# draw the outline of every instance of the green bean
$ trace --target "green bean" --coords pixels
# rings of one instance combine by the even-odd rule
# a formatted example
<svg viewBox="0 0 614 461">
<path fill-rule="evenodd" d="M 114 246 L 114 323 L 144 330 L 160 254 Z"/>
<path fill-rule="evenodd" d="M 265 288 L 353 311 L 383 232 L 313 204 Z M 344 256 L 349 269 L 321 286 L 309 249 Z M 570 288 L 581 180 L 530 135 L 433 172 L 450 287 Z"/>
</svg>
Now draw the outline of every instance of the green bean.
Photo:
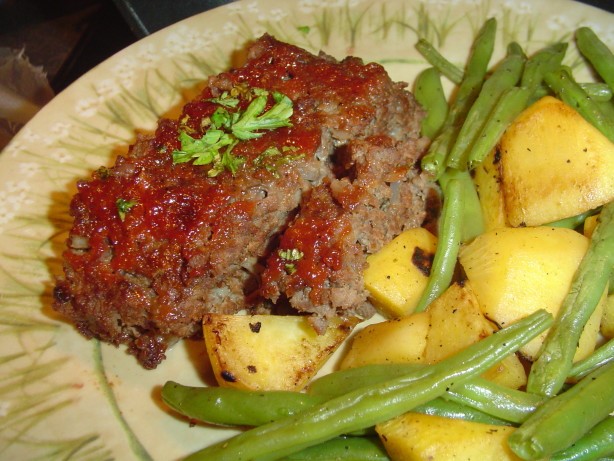
<svg viewBox="0 0 614 461">
<path fill-rule="evenodd" d="M 457 179 L 452 179 L 446 185 L 439 225 L 438 241 L 427 285 L 416 306 L 415 312 L 421 312 L 449 286 L 454 274 L 461 238 L 461 220 L 463 211 L 461 182 Z"/>
<path fill-rule="evenodd" d="M 299 461 L 303 460 L 316 461 L 329 461 L 333 460 L 340 461 L 346 460 L 355 461 L 385 461 L 390 460 L 383 445 L 377 437 L 353 437 L 340 437 L 334 438 L 317 445 L 312 446 L 283 458 L 282 459 L 286 461 Z"/>
<path fill-rule="evenodd" d="M 336 398 L 348 392 L 404 376 L 407 382 L 412 379 L 417 380 L 430 376 L 431 372 L 431 368 L 427 365 L 407 363 L 400 364 L 374 364 L 368 365 L 336 371 L 317 378 L 310 383 L 307 392 L 312 395 L 328 399 Z"/>
<path fill-rule="evenodd" d="M 559 42 L 543 48 L 539 50 L 527 60 L 521 80 L 520 86 L 527 88 L 531 91 L 537 91 L 542 84 L 545 75 L 558 69 L 560 66 L 567 50 L 567 43 Z"/>
<path fill-rule="evenodd" d="M 430 42 L 425 39 L 419 39 L 415 46 L 416 48 L 429 63 L 443 75 L 449 79 L 453 84 L 460 84 L 463 78 L 463 71 L 445 58 Z"/>
<path fill-rule="evenodd" d="M 456 386 L 442 395 L 441 399 L 459 404 L 465 408 L 471 408 L 496 418 L 514 423 L 521 423 L 543 401 L 543 397 L 512 389 L 497 384 L 480 377 L 476 377 L 462 385 Z M 346 392 L 389 380 L 397 377 L 404 376 L 408 379 L 412 377 L 417 380 L 425 378 L 428 374 L 430 369 L 429 365 L 405 364 L 376 364 L 338 371 L 321 377 L 313 381 L 308 389 L 308 393 L 323 398 L 335 398 Z M 469 415 L 462 419 L 471 419 Z"/>
<path fill-rule="evenodd" d="M 449 418 L 450 419 L 460 419 L 466 421 L 477 422 L 485 424 L 498 425 L 510 425 L 510 421 L 504 418 L 500 418 L 479 410 L 474 407 L 468 406 L 450 399 L 446 396 L 436 398 L 425 404 L 417 406 L 411 410 L 412 412 Z M 464 385 L 458 387 L 464 387 Z"/>
<path fill-rule="evenodd" d="M 528 379 L 527 388 L 528 392 L 551 396 L 555 395 L 562 387 L 571 369 L 579 338 L 585 325 L 601 298 L 607 286 L 614 264 L 614 202 L 610 202 L 602 208 L 597 226 L 594 231 L 587 251 L 576 270 L 569 293 L 564 299 L 553 325 L 545 339 L 538 357 L 532 366 Z"/>
<path fill-rule="evenodd" d="M 164 403 L 177 412 L 192 420 L 223 426 L 259 426 L 284 417 L 300 413 L 306 409 L 347 392 L 351 389 L 356 389 L 365 385 L 360 379 L 353 382 L 351 388 L 337 388 L 335 393 L 313 393 L 309 394 L 287 391 L 254 391 L 215 387 L 192 387 L 169 381 L 163 387 L 161 393 Z M 505 420 L 491 415 L 471 407 L 452 401 L 437 398 L 412 410 L 416 412 L 489 424 L 510 424 Z M 400 367 L 397 374 L 387 373 L 374 381 L 370 375 L 369 383 L 382 382 L 394 376 L 405 374 L 412 368 Z M 326 376 L 332 376 L 339 372 L 335 372 Z M 428 368 L 421 367 L 426 372 Z M 422 377 L 427 373 L 420 373 Z M 493 395 L 497 391 L 490 391 Z"/>
<path fill-rule="evenodd" d="M 461 386 L 457 386 L 446 393 L 443 397 L 464 405 L 481 411 L 492 416 L 514 423 L 521 423 L 526 420 L 545 399 L 536 395 L 494 384 L 485 379 L 480 377 L 476 377 Z"/>
<path fill-rule="evenodd" d="M 203 449 L 187 457 L 189 461 L 205 460 L 212 461 L 228 460 L 237 461 L 246 460 L 261 461 L 278 459 L 340 435 L 375 425 L 404 413 L 439 396 L 448 389 L 482 373 L 545 329 L 552 323 L 551 315 L 542 310 L 468 347 L 462 351 L 430 367 L 430 376 L 408 382 L 403 377 L 355 390 L 295 415 L 240 433 L 234 437 Z"/>
<path fill-rule="evenodd" d="M 509 446 L 517 455 L 526 460 L 536 460 L 546 458 L 554 453 L 570 446 L 586 434 L 589 430 L 606 417 L 614 410 L 614 393 L 611 386 L 614 381 L 614 363 L 610 363 L 601 367 L 584 378 L 566 391 L 550 399 L 540 406 L 508 439 Z"/>
<path fill-rule="evenodd" d="M 313 395 L 288 391 L 274 391 L 260 392 L 218 387 L 191 387 L 171 381 L 164 384 L 161 394 L 164 402 L 170 407 L 191 419 L 218 425 L 233 426 L 259 426 L 286 416 L 293 415 L 324 400 Z"/>
<path fill-rule="evenodd" d="M 468 163 L 468 169 L 474 169 L 479 165 L 495 146 L 506 129 L 511 123 L 527 106 L 532 95 L 531 89 L 524 87 L 512 87 L 503 93 L 501 97 L 498 101 L 490 116 L 477 137 L 469 154 Z"/>
<path fill-rule="evenodd" d="M 497 24 L 495 19 L 491 18 L 484 23 L 473 43 L 471 53 L 468 60 L 464 76 L 459 86 L 454 99 L 450 105 L 448 114 L 439 134 L 433 141 L 427 152 L 421 161 L 422 169 L 435 179 L 439 178 L 445 169 L 448 155 L 454 139 L 462 121 L 479 93 L 488 69 L 489 62 L 493 51 Z"/>
<path fill-rule="evenodd" d="M 444 172 L 446 165 L 446 160 L 454 139 L 455 133 L 455 127 L 448 123 L 444 123 L 436 137 L 432 140 L 426 153 L 421 160 L 421 168 L 434 180 L 438 179 Z"/>
<path fill-rule="evenodd" d="M 430 67 L 421 72 L 417 77 L 415 81 L 414 94 L 417 101 L 422 107 L 426 109 L 426 114 L 421 123 L 421 129 L 422 135 L 432 139 L 438 133 L 446 118 L 448 113 L 448 105 L 441 82 L 439 71 L 432 67 Z"/>
<path fill-rule="evenodd" d="M 455 179 L 460 182 L 460 202 L 463 208 L 460 225 L 461 229 L 461 233 L 460 242 L 464 243 L 483 233 L 485 228 L 482 207 L 476 190 L 475 183 L 468 170 L 462 171 L 448 168 L 441 176 L 439 180 L 442 189 L 445 191 L 450 180 Z"/>
<path fill-rule="evenodd" d="M 585 212 L 578 215 L 566 218 L 560 219 L 560 220 L 544 224 L 545 226 L 554 227 L 566 228 L 571 229 L 575 229 L 584 223 L 587 218 L 595 214 L 595 210 L 590 210 Z"/>
<path fill-rule="evenodd" d="M 531 95 L 528 101 L 527 106 L 528 107 L 542 98 L 546 96 L 554 96 L 552 91 L 544 82 L 537 86 Z"/>
<path fill-rule="evenodd" d="M 590 98 L 573 78 L 571 74 L 564 68 L 560 68 L 559 70 L 548 73 L 543 78 L 557 96 L 567 104 L 579 112 L 585 119 L 591 123 L 611 141 L 614 142 L 614 121 L 608 117 L 597 103 Z"/>
<path fill-rule="evenodd" d="M 600 101 L 594 100 L 596 105 L 597 105 L 605 117 L 609 120 L 614 120 L 614 101 Z"/>
<path fill-rule="evenodd" d="M 509 42 L 507 46 L 507 54 L 510 55 L 516 55 L 520 57 L 524 60 L 526 61 L 527 57 L 521 45 L 516 42 Z"/>
<path fill-rule="evenodd" d="M 477 92 L 481 86 L 488 69 L 488 67 L 494 48 L 497 23 L 495 18 L 490 18 L 485 21 L 472 44 L 471 51 L 462 80 L 459 85 L 457 99 L 463 99 L 473 94 L 477 96 Z"/>
<path fill-rule="evenodd" d="M 508 89 L 516 85 L 521 76 L 525 60 L 524 56 L 519 54 L 515 47 L 511 47 L 511 51 L 497 67 L 490 77 L 486 79 L 477 98 L 469 110 L 450 152 L 447 162 L 448 167 L 463 170 L 467 168 L 467 161 L 470 149 L 500 97 Z"/>
<path fill-rule="evenodd" d="M 580 82 L 579 85 L 593 101 L 600 102 L 607 102 L 612 100 L 613 91 L 607 84 L 599 82 Z"/>
<path fill-rule="evenodd" d="M 606 364 L 614 360 L 614 337 L 600 347 L 586 358 L 578 362 L 574 363 L 568 376 L 569 379 L 576 380 L 585 376 L 597 368 Z"/>
<path fill-rule="evenodd" d="M 588 433 L 567 449 L 557 452 L 550 457 L 548 461 L 590 461 L 600 459 L 604 456 L 610 455 L 614 455 L 614 416 L 609 416 L 592 428 Z"/>
<path fill-rule="evenodd" d="M 576 43 L 582 55 L 589 61 L 596 71 L 607 84 L 610 88 L 614 89 L 614 54 L 605 43 L 600 40 L 593 30 L 588 27 L 579 27 L 575 33 Z"/>
</svg>

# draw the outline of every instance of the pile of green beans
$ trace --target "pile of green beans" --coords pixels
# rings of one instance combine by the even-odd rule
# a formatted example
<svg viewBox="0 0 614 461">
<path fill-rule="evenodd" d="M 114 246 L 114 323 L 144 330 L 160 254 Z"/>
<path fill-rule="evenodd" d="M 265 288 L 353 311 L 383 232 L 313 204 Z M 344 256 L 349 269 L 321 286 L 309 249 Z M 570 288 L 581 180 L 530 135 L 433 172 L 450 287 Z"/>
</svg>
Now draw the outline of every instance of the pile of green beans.
<svg viewBox="0 0 614 461">
<path fill-rule="evenodd" d="M 422 160 L 422 168 L 442 185 L 444 205 L 447 197 L 446 177 L 476 168 L 494 147 L 510 123 L 527 107 L 539 98 L 549 94 L 557 97 L 575 109 L 614 143 L 614 55 L 589 27 L 580 27 L 575 34 L 576 44 L 579 51 L 603 82 L 583 83 L 575 81 L 571 70 L 562 64 L 569 44 L 553 43 L 526 57 L 517 44 L 511 44 L 506 56 L 482 82 L 477 96 L 457 125 L 452 113 L 446 113 L 442 102 L 441 75 L 456 84 L 484 75 L 468 65 L 464 71 L 456 68 L 428 44 L 421 41 L 418 48 L 432 68 L 421 77 L 420 86 L 415 87 L 416 97 L 427 109 L 430 119 L 425 123 L 423 133 L 432 138 L 434 146 Z M 592 237 L 589 249 L 576 273 L 570 290 L 530 372 L 525 396 L 535 397 L 535 406 L 514 422 L 522 424 L 509 441 L 510 446 L 522 459 L 533 460 L 549 456 L 556 460 L 589 460 L 604 455 L 614 455 L 614 436 L 611 431 L 613 423 L 607 415 L 614 410 L 612 386 L 613 378 L 614 347 L 612 339 L 586 359 L 576 364 L 573 360 L 579 337 L 608 285 L 614 282 L 614 203 L 609 203 L 600 210 L 600 222 Z M 444 286 L 455 262 L 449 260 L 449 266 L 432 271 L 429 285 Z M 439 237 L 443 242 L 454 241 L 461 220 L 441 227 Z M 552 224 L 574 228 L 581 225 L 585 218 L 599 210 L 591 210 L 583 215 Z M 471 389 L 468 383 L 449 394 Z M 419 306 L 425 309 L 433 298 L 429 298 Z M 569 381 L 578 383 L 563 392 Z M 448 105 L 453 108 L 457 101 L 453 99 Z M 486 36 L 482 34 L 476 38 L 476 43 Z M 480 50 L 489 48 L 482 42 Z M 467 406 L 469 400 L 458 400 Z M 431 114 L 431 107 L 439 113 Z M 446 246 L 441 252 L 450 252 Z M 454 211 L 444 210 L 453 216 Z M 480 411 L 490 411 L 479 406 Z"/>
</svg>

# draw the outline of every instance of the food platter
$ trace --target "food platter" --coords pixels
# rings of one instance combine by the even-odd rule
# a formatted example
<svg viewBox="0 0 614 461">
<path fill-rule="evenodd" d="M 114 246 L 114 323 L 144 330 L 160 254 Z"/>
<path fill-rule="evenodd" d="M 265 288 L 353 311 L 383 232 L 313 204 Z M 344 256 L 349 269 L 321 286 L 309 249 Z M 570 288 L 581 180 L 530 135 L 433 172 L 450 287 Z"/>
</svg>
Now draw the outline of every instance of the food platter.
<svg viewBox="0 0 614 461">
<path fill-rule="evenodd" d="M 496 17 L 499 25 L 497 57 L 502 55 L 505 44 L 515 39 L 529 52 L 558 40 L 568 40 L 573 29 L 583 24 L 592 27 L 609 46 L 614 46 L 614 16 L 569 0 L 546 1 L 448 0 L 430 1 L 408 0 L 306 0 L 291 2 L 244 0 L 187 19 L 143 39 L 100 64 L 51 101 L 0 154 L 0 420 L 0 459 L 142 460 L 176 459 L 233 433 L 229 430 L 188 424 L 166 410 L 159 400 L 160 386 L 170 379 L 190 385 L 212 384 L 203 342 L 185 341 L 176 344 L 156 370 L 144 370 L 122 349 L 85 339 L 50 309 L 54 277 L 61 272 L 60 257 L 71 221 L 67 209 L 77 181 L 103 165 L 111 165 L 116 155 L 124 153 L 139 131 L 151 130 L 159 117 L 173 113 L 198 82 L 229 67 L 247 42 L 266 32 L 316 53 L 320 49 L 338 58 L 353 55 L 383 64 L 395 80 L 410 82 L 426 64 L 413 46 L 420 36 L 435 44 L 447 58 L 460 65 L 466 60 L 472 38 L 486 18 Z M 579 56 L 571 49 L 566 58 L 572 66 Z"/>
</svg>

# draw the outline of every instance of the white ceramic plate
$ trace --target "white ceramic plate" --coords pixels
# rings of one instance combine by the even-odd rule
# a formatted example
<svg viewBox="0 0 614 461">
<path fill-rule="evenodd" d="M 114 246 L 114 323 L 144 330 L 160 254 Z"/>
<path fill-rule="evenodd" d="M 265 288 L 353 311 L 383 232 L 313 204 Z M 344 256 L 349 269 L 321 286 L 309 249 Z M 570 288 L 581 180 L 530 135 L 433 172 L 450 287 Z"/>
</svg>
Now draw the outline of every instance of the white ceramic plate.
<svg viewBox="0 0 614 461">
<path fill-rule="evenodd" d="M 157 397 L 160 386 L 169 379 L 196 386 L 210 381 L 203 343 L 184 341 L 169 351 L 167 360 L 154 371 L 144 371 L 125 351 L 84 339 L 50 310 L 53 276 L 61 271 L 59 258 L 70 224 L 68 205 L 77 179 L 89 176 L 92 170 L 111 163 L 134 140 L 136 130 L 153 129 L 157 118 L 182 102 L 182 90 L 229 66 L 231 53 L 265 31 L 315 52 L 321 49 L 339 58 L 351 54 L 384 64 L 394 79 L 411 82 L 425 64 L 413 47 L 419 35 L 429 39 L 452 61 L 463 64 L 475 32 L 490 15 L 498 17 L 498 57 L 508 42 L 515 39 L 531 52 L 550 42 L 568 38 L 575 27 L 589 24 L 610 47 L 614 44 L 614 15 L 567 0 L 532 1 L 464 0 L 303 0 L 299 1 L 247 0 L 192 17 L 134 44 L 92 70 L 56 98 L 24 128 L 0 156 L 0 459 L 90 460 L 173 460 L 229 435 L 232 431 L 190 426 L 166 412 Z M 568 53 L 569 64 L 577 63 L 577 53 L 572 48 Z"/>
</svg>

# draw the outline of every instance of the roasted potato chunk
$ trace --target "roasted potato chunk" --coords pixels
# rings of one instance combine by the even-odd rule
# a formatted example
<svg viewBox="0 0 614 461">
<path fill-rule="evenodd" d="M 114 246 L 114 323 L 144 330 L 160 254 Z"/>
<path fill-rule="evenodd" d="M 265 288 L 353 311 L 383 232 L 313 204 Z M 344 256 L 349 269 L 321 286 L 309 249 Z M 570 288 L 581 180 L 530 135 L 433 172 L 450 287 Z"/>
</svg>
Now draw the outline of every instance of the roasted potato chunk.
<svg viewBox="0 0 614 461">
<path fill-rule="evenodd" d="M 367 258 L 369 266 L 364 272 L 364 283 L 374 303 L 383 314 L 392 317 L 401 317 L 411 314 L 415 308 L 427 284 L 432 258 L 435 251 L 437 238 L 424 228 L 414 228 L 404 232 L 384 246 L 381 250 Z"/>
<path fill-rule="evenodd" d="M 340 369 L 343 369 L 378 363 L 423 363 L 427 337 L 430 321 L 430 314 L 422 311 L 403 318 L 389 320 L 367 326 L 356 334 L 351 341 L 350 347 L 340 363 Z"/>
<path fill-rule="evenodd" d="M 395 461 L 467 460 L 491 461 L 521 461 L 507 446 L 507 439 L 515 428 L 508 426 L 499 426 L 410 412 L 381 424 L 376 425 L 376 430 L 380 437 L 390 458 Z"/>
<path fill-rule="evenodd" d="M 493 150 L 474 171 L 474 182 L 479 199 L 483 217 L 485 231 L 508 226 L 501 180 L 499 155 L 495 155 L 497 151 Z"/>
<path fill-rule="evenodd" d="M 317 334 L 305 316 L 242 315 L 206 314 L 203 320 L 203 332 L 207 351 L 216 379 L 221 386 L 252 390 L 301 390 L 351 332 L 358 320 L 348 320 L 332 319 L 324 334 Z"/>
<path fill-rule="evenodd" d="M 614 338 L 614 293 L 607 297 L 604 308 L 601 320 L 601 332 L 605 337 L 609 339 Z"/>
<path fill-rule="evenodd" d="M 589 245 L 589 240 L 580 233 L 565 228 L 539 227 L 515 228 L 507 227 L 491 231 L 479 236 L 469 244 L 462 247 L 459 254 L 459 260 L 469 280 L 484 314 L 503 328 L 542 307 L 555 316 L 569 290 L 574 274 Z M 575 357 L 576 361 L 594 351 L 598 333 L 598 325 L 604 302 L 602 302 L 589 321 L 580 340 L 580 344 Z M 547 333 L 546 331 L 520 349 L 521 353 L 531 360 L 535 359 Z"/>
<path fill-rule="evenodd" d="M 426 312 L 430 314 L 430 325 L 426 339 L 425 358 L 426 363 L 436 363 L 458 352 L 492 334 L 499 328 L 486 318 L 480 307 L 469 281 L 463 284 L 453 284 L 439 297 L 432 302 Z M 485 378 L 511 388 L 518 388 L 526 384 L 527 379 L 525 369 L 517 356 L 513 354 L 504 359 L 484 374 Z"/>
<path fill-rule="evenodd" d="M 500 161 L 503 194 L 507 219 L 512 226 L 535 226 L 577 215 L 602 205 L 614 199 L 614 145 L 597 129 L 572 108 L 556 98 L 546 96 L 529 107 L 517 117 L 502 137 L 497 148 Z"/>
</svg>

